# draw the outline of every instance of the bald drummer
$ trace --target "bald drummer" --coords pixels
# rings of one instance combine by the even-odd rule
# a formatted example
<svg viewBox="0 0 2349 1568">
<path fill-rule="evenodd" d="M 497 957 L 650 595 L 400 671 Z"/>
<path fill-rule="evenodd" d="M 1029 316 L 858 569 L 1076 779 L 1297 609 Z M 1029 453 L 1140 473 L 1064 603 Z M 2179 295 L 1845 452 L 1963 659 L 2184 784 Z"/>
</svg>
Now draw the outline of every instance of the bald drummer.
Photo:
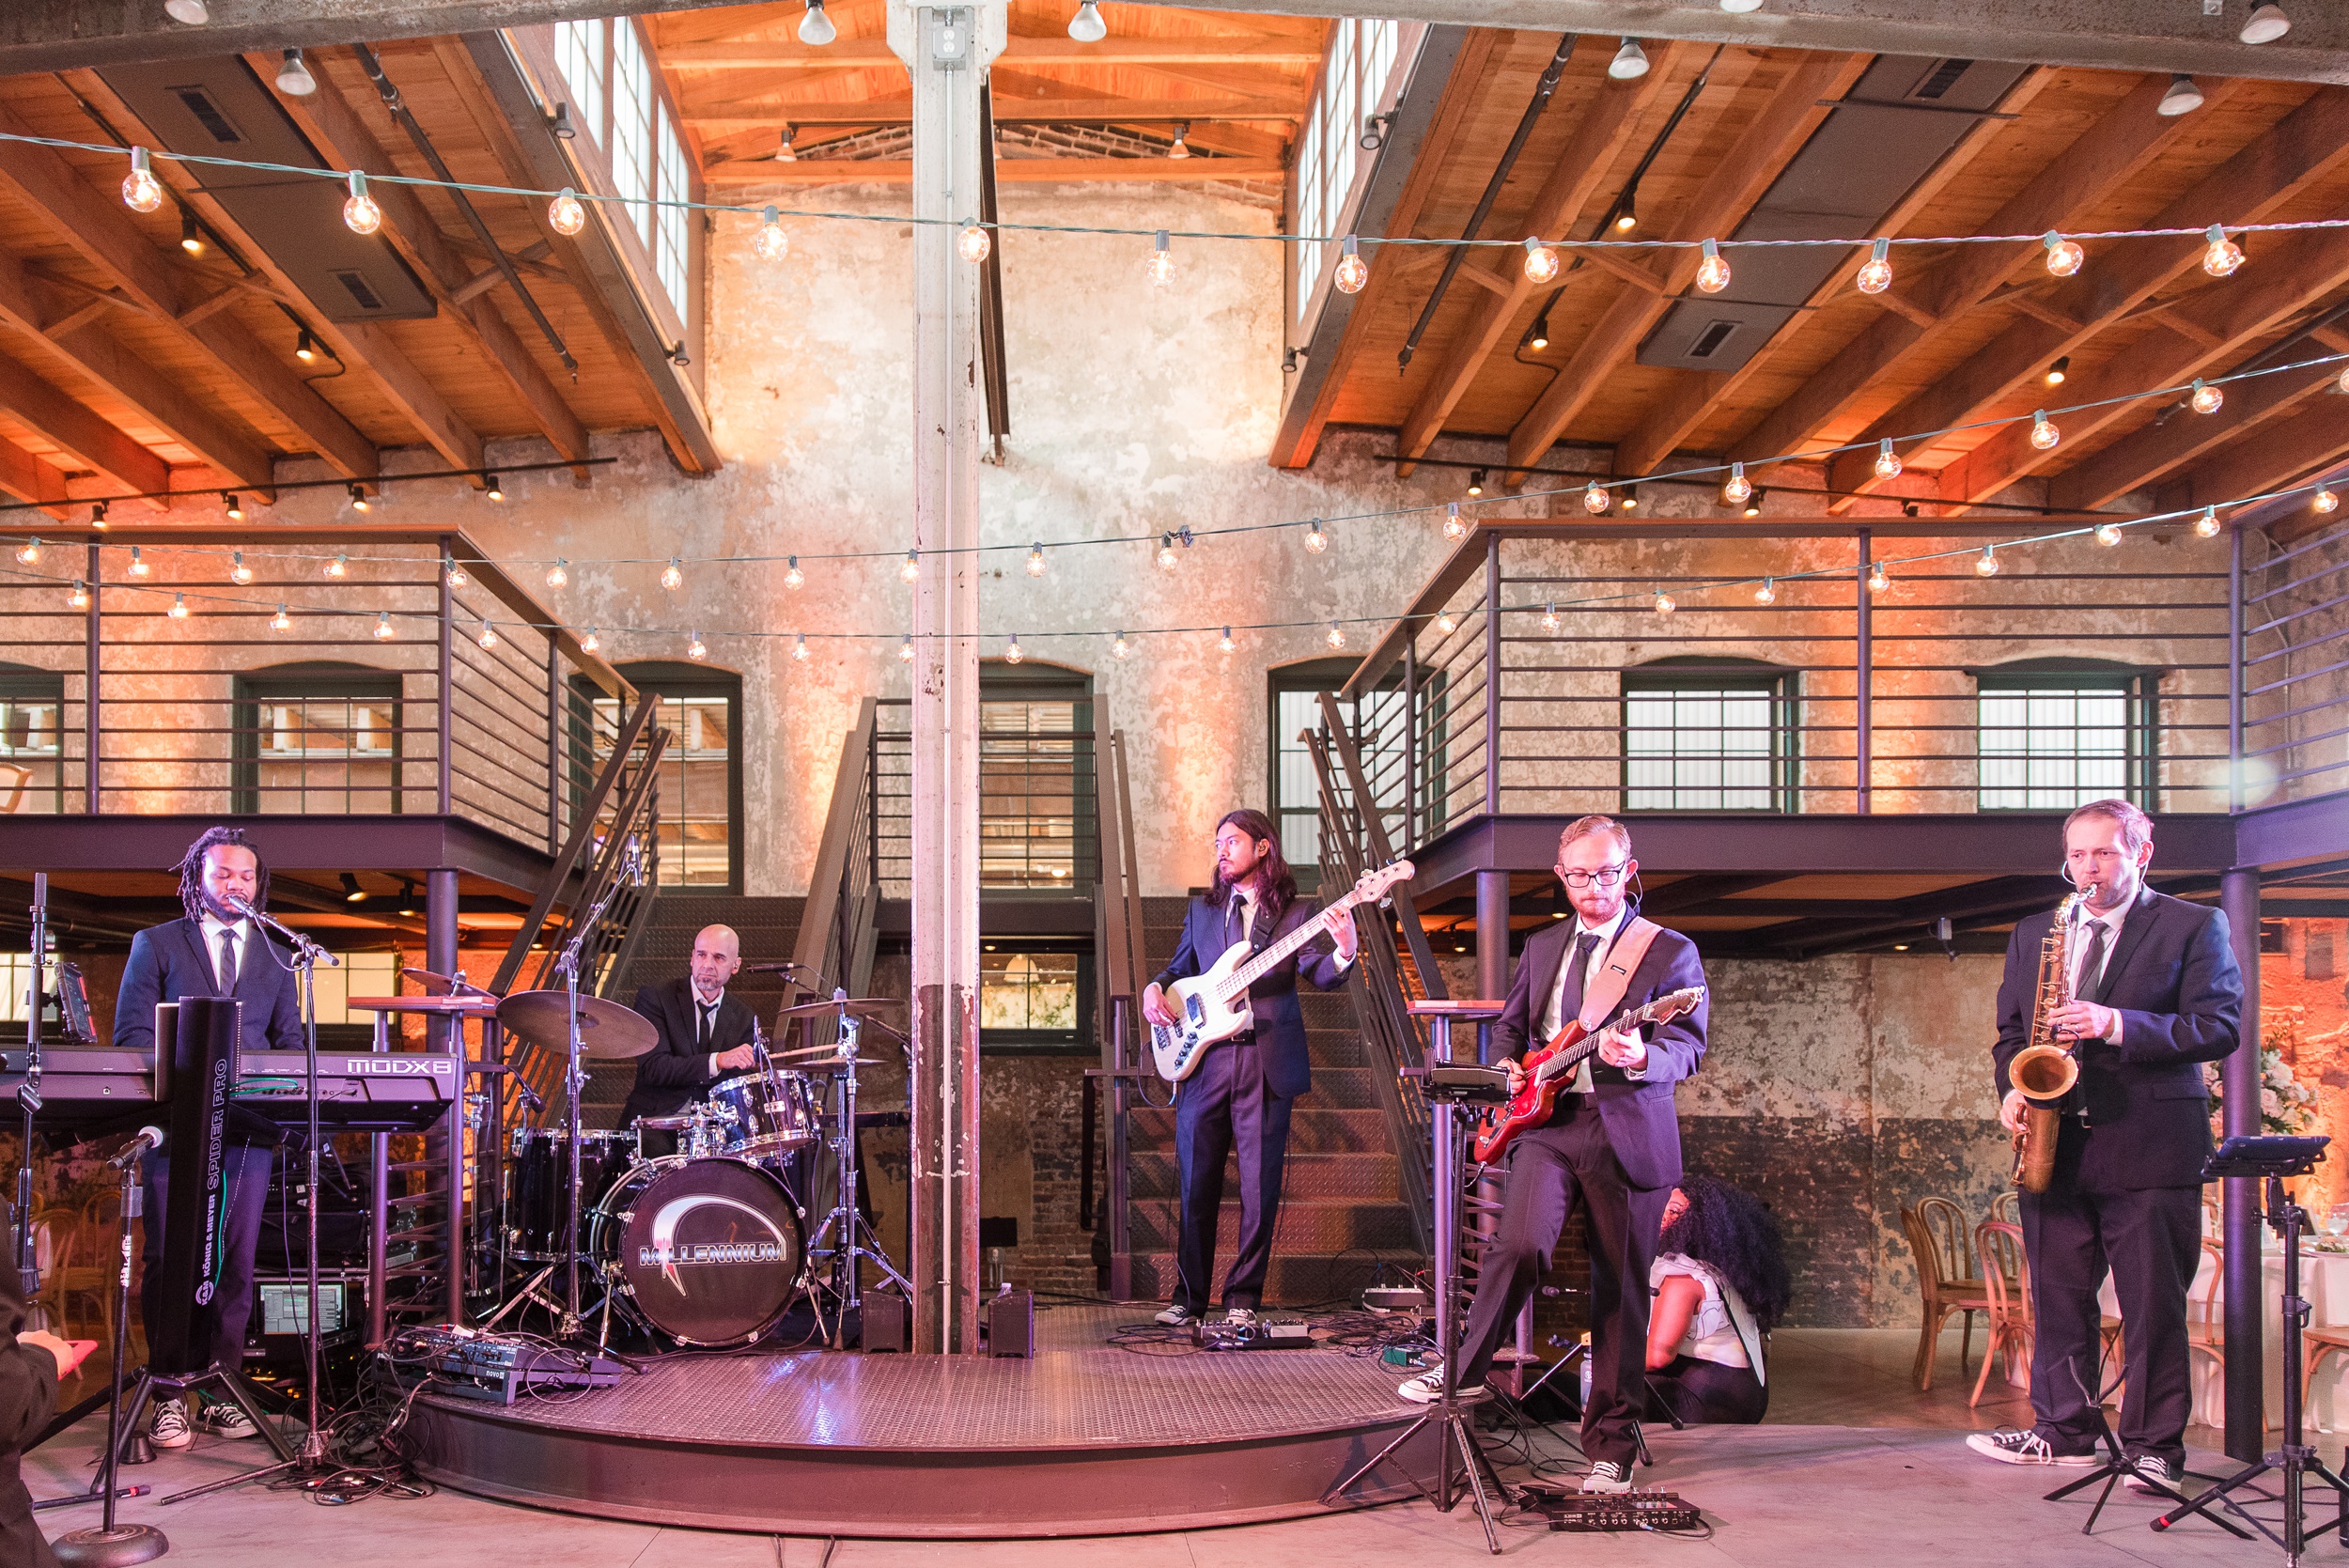
<svg viewBox="0 0 2349 1568">
<path fill-rule="evenodd" d="M 722 924 L 703 928 L 694 939 L 687 977 L 640 989 L 631 1007 L 654 1025 L 661 1038 L 654 1050 L 639 1059 L 636 1080 L 620 1115 L 623 1126 L 640 1118 L 676 1115 L 687 1103 L 701 1098 L 721 1079 L 754 1067 L 754 1016 L 748 1004 L 727 995 L 727 984 L 742 968 L 738 933 Z M 646 1155 L 659 1156 L 675 1152 L 676 1137 L 671 1131 L 648 1130 L 642 1135 Z"/>
</svg>

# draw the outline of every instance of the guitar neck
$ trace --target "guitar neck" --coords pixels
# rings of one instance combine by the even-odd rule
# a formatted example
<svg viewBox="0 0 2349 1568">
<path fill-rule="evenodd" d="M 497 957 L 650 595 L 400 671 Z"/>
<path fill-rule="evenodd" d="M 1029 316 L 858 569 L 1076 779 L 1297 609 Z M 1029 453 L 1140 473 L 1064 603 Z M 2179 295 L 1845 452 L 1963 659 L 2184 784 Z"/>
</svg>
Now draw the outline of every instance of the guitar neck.
<svg viewBox="0 0 2349 1568">
<path fill-rule="evenodd" d="M 1604 1035 L 1613 1031 L 1635 1027 L 1652 1020 L 1656 1008 L 1652 1003 L 1636 1010 L 1627 1010 L 1601 1028 L 1591 1032 L 1574 1044 L 1544 1060 L 1535 1072 L 1541 1081 L 1550 1081 L 1572 1071 L 1587 1059 L 1595 1055 Z"/>
<path fill-rule="evenodd" d="M 1222 989 L 1225 998 L 1235 1000 L 1245 995 L 1252 985 L 1316 936 L 1332 931 L 1337 917 L 1349 911 L 1361 900 L 1357 893 L 1350 891 L 1234 971 Z"/>
</svg>

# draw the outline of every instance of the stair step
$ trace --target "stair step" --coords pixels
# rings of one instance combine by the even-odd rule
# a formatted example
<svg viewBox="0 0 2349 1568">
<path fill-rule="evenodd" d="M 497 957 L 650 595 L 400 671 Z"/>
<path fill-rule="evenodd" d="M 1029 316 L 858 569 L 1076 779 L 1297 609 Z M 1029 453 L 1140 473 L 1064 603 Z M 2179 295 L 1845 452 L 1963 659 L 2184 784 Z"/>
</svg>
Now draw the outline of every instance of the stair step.
<svg viewBox="0 0 2349 1568">
<path fill-rule="evenodd" d="M 1314 1153 L 1389 1153 L 1389 1140 L 1383 1118 L 1375 1109 L 1336 1110 L 1306 1104 L 1292 1112 L 1290 1148 L 1291 1155 Z M 1169 1108 L 1142 1108 L 1133 1112 L 1128 1126 L 1135 1152 L 1173 1148 L 1174 1113 Z"/>
<path fill-rule="evenodd" d="M 1376 1203 L 1399 1202 L 1399 1170 L 1393 1155 L 1382 1154 L 1339 1153 L 1299 1153 L 1292 1149 L 1283 1162 L 1283 1199 L 1316 1199 Z M 1173 1198 L 1178 1191 L 1177 1164 L 1172 1151 L 1152 1151 L 1129 1155 L 1130 1193 L 1135 1200 Z M 1237 1161 L 1227 1162 L 1226 1191 L 1237 1191 Z"/>
<path fill-rule="evenodd" d="M 1393 1250 L 1410 1248 L 1415 1240 L 1408 1211 L 1400 1203 L 1377 1203 L 1337 1200 L 1284 1199 L 1275 1220 L 1274 1253 L 1336 1253 L 1361 1248 Z M 1137 1199 L 1132 1203 L 1129 1235 L 1134 1249 L 1170 1250 L 1178 1238 L 1178 1205 L 1173 1198 Z M 1218 1234 L 1237 1237 L 1241 1214 L 1237 1201 L 1221 1204 Z"/>
</svg>

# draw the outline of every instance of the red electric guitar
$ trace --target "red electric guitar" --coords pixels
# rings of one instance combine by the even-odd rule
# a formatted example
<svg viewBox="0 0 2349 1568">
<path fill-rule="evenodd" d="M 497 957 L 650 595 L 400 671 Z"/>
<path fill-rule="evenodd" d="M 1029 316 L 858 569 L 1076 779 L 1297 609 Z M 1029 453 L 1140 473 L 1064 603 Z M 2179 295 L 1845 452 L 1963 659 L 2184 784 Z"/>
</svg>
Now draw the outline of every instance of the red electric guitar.
<svg viewBox="0 0 2349 1568">
<path fill-rule="evenodd" d="M 1667 1021 L 1693 1009 L 1705 996 L 1705 986 L 1686 987 L 1661 996 L 1636 1009 L 1627 1009 L 1600 1030 L 1588 1032 L 1578 1018 L 1567 1022 L 1544 1048 L 1529 1054 L 1522 1063 L 1527 1076 L 1523 1088 L 1504 1105 L 1488 1112 L 1477 1134 L 1473 1158 L 1481 1164 L 1497 1161 L 1518 1131 L 1544 1124 L 1553 1111 L 1556 1096 L 1582 1062 L 1595 1054 L 1601 1038 L 1610 1032 Z"/>
</svg>

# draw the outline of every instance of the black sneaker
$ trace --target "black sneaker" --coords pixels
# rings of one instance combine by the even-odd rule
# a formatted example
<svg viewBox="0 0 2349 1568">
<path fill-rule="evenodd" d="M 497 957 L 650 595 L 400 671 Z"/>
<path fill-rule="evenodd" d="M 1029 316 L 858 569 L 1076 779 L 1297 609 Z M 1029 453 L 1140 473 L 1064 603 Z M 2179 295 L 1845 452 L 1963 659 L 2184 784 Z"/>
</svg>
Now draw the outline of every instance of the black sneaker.
<svg viewBox="0 0 2349 1568">
<path fill-rule="evenodd" d="M 1971 1433 L 1967 1437 L 1968 1445 L 1976 1452 L 2006 1464 L 2071 1467 L 2092 1467 L 2098 1461 L 2092 1445 L 2077 1451 L 2057 1449 L 2048 1438 L 2033 1429 L 2000 1428 L 1989 1433 Z"/>
<path fill-rule="evenodd" d="M 2128 1456 L 2128 1466 L 2133 1472 L 2127 1483 L 2130 1490 L 2140 1495 L 2173 1498 L 2181 1498 L 2182 1467 L 2161 1455 L 2150 1452 L 2139 1452 Z"/>
</svg>

